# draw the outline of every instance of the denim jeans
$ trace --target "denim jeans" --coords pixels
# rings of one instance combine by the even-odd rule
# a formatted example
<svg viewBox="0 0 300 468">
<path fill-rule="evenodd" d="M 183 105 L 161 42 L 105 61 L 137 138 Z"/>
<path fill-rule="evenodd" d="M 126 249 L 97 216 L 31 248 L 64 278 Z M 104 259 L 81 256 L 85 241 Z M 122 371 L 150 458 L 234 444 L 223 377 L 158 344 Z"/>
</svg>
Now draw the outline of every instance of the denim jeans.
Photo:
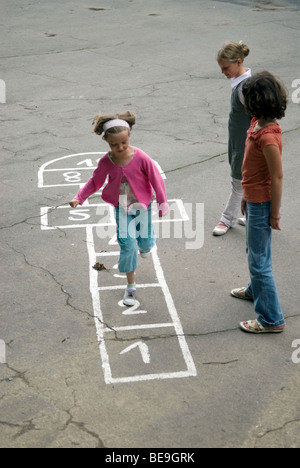
<svg viewBox="0 0 300 468">
<path fill-rule="evenodd" d="M 150 251 L 156 245 L 156 240 L 155 231 L 152 222 L 152 205 L 150 204 L 147 210 L 142 209 L 132 210 L 128 213 L 119 205 L 116 209 L 117 235 L 118 242 L 121 249 L 119 264 L 119 271 L 122 273 L 128 273 L 136 270 L 138 263 L 138 246 L 140 251 L 145 253 Z"/>
<path fill-rule="evenodd" d="M 255 310 L 259 317 L 258 320 L 263 326 L 277 327 L 285 324 L 283 313 L 280 305 L 272 268 L 271 247 L 272 233 L 272 229 L 269 223 L 271 211 L 271 202 L 259 203 L 251 203 L 247 202 L 246 206 L 247 214 L 247 247 L 250 276 L 251 281 L 248 286 L 247 292 L 253 297 Z"/>
</svg>

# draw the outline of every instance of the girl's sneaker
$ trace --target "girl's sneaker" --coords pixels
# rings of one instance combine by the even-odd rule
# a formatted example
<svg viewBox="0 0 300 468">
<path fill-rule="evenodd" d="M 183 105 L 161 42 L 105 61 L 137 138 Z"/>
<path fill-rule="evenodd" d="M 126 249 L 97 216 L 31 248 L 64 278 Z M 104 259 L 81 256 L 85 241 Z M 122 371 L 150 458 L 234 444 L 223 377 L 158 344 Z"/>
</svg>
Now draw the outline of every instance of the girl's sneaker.
<svg viewBox="0 0 300 468">
<path fill-rule="evenodd" d="M 130 289 L 126 288 L 123 300 L 123 304 L 130 307 L 134 306 L 136 301 L 136 289 L 128 288 Z"/>
<path fill-rule="evenodd" d="M 151 253 L 151 251 L 147 252 L 144 252 L 140 251 L 140 254 L 141 258 L 145 259 L 150 257 Z"/>
</svg>

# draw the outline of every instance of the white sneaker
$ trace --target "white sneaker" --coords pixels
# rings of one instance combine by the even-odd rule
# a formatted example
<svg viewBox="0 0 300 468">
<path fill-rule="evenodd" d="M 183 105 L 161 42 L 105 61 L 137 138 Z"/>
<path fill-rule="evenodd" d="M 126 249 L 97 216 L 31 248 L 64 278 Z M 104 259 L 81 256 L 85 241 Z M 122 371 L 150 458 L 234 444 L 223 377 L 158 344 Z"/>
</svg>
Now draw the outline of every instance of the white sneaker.
<svg viewBox="0 0 300 468">
<path fill-rule="evenodd" d="M 239 225 L 246 226 L 246 218 L 238 218 L 237 222 Z"/>
<path fill-rule="evenodd" d="M 136 298 L 136 290 L 131 290 L 133 289 L 128 290 L 128 288 L 126 288 L 123 300 L 123 304 L 130 307 L 135 305 L 136 301 L 135 296 Z"/>
<path fill-rule="evenodd" d="M 216 227 L 214 228 L 213 233 L 214 236 L 222 236 L 226 234 L 230 228 L 231 227 L 227 225 L 221 221 L 220 221 Z"/>
<path fill-rule="evenodd" d="M 145 259 L 150 257 L 151 253 L 151 251 L 147 252 L 144 252 L 140 251 L 140 254 L 141 258 Z"/>
</svg>

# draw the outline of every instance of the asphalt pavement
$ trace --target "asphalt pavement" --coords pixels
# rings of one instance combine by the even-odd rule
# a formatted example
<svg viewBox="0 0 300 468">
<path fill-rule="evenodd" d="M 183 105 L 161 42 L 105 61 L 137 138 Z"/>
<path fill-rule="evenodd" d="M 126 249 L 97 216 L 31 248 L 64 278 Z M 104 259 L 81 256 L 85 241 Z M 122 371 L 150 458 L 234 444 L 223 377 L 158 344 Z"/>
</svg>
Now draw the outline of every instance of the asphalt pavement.
<svg viewBox="0 0 300 468">
<path fill-rule="evenodd" d="M 0 421 L 0 448 L 113 448 L 300 447 L 300 333 L 299 290 L 300 264 L 299 111 L 300 97 L 299 0 L 245 1 L 183 0 L 50 0 L 0 0 L 0 48 L 1 192 Z M 281 123 L 283 131 L 284 194 L 282 208 L 282 231 L 273 234 L 273 267 L 287 324 L 284 334 L 256 336 L 244 334 L 239 328 L 239 321 L 255 318 L 253 305 L 233 299 L 229 290 L 249 283 L 244 227 L 237 226 L 221 239 L 211 236 L 230 192 L 230 171 L 227 159 L 227 125 L 230 102 L 230 83 L 222 75 L 215 59 L 218 48 L 227 40 L 244 41 L 251 49 L 245 65 L 254 71 L 267 70 L 282 78 L 290 94 L 288 111 Z M 67 203 L 90 176 L 100 156 L 108 150 L 105 142 L 91 131 L 93 116 L 100 111 L 112 113 L 127 109 L 136 113 L 137 119 L 130 142 L 148 153 L 163 171 L 172 211 L 162 224 L 155 218 L 158 241 L 150 259 L 140 261 L 137 277 L 139 301 L 135 309 L 125 309 L 121 303 L 125 281 L 116 268 L 118 257 L 113 212 L 97 195 L 73 212 Z M 96 261 L 103 266 L 99 272 L 93 268 Z"/>
</svg>

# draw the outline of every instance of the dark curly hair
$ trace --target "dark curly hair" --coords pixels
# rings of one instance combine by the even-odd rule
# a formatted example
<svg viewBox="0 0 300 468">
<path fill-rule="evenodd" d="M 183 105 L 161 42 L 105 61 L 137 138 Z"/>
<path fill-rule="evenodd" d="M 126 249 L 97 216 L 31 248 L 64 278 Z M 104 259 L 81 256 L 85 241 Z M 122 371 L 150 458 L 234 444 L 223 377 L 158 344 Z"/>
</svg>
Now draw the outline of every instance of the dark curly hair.
<svg viewBox="0 0 300 468">
<path fill-rule="evenodd" d="M 269 72 L 263 71 L 246 80 L 243 86 L 243 93 L 245 100 L 245 108 L 248 114 L 255 118 L 274 119 L 280 119 L 284 117 L 287 105 L 288 93 L 285 87 L 281 81 Z"/>
</svg>

